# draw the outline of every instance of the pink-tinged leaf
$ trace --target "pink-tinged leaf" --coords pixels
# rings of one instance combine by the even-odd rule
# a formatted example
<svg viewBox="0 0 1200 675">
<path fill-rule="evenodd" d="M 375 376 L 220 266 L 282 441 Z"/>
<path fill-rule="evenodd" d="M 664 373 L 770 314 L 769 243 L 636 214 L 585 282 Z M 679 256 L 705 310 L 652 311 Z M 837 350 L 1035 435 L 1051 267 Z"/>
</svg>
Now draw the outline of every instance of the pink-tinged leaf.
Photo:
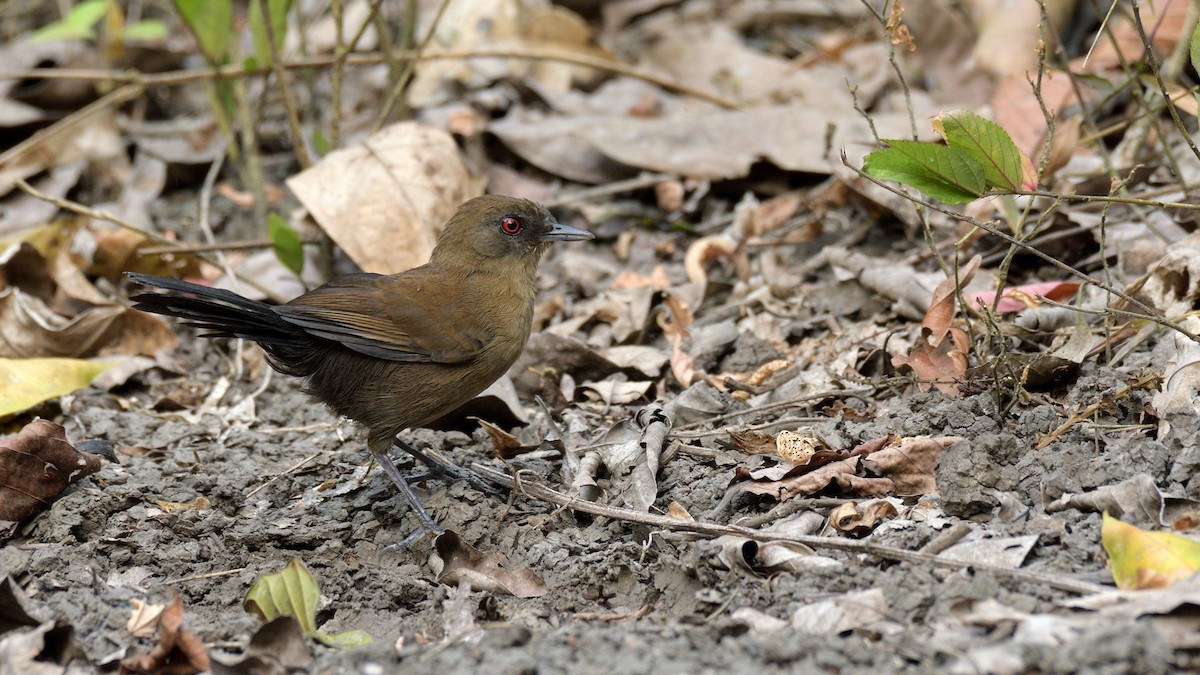
<svg viewBox="0 0 1200 675">
<path fill-rule="evenodd" d="M 1070 299 L 1078 290 L 1081 283 L 1060 281 L 1028 284 L 1006 289 L 997 306 L 997 312 L 1002 313 L 1014 312 L 1040 305 L 1041 299 L 1047 299 L 1060 302 Z M 969 299 L 970 303 L 977 306 L 990 307 L 996 295 L 994 291 L 986 291 L 973 294 Z"/>
</svg>

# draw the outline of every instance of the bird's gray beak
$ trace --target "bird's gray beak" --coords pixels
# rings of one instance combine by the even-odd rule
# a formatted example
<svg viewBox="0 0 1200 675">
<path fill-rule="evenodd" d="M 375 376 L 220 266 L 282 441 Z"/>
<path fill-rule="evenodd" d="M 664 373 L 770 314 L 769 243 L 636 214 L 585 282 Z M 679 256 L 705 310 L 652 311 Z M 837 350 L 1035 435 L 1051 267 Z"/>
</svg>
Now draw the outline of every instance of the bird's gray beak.
<svg viewBox="0 0 1200 675">
<path fill-rule="evenodd" d="M 590 240 L 596 238 L 592 232 L 571 226 L 558 223 L 553 223 L 551 229 L 547 232 L 540 234 L 537 239 L 551 242 L 564 241 L 569 241 Z"/>
</svg>

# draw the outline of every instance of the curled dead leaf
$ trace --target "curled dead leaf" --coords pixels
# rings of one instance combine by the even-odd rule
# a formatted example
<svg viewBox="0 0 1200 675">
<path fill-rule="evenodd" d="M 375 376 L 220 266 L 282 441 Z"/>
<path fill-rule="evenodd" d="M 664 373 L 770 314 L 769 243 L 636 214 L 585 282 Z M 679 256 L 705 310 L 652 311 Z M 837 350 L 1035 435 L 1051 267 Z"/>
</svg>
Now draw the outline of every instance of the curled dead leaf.
<svg viewBox="0 0 1200 675">
<path fill-rule="evenodd" d="M 471 588 L 525 598 L 543 596 L 548 590 L 544 582 L 528 568 L 514 569 L 506 568 L 507 562 L 500 553 L 490 552 L 484 553 L 463 541 L 454 531 L 446 531 L 435 539 L 436 554 L 430 560 L 440 583 L 450 586 L 469 584 Z"/>
<path fill-rule="evenodd" d="M 690 245 L 685 255 L 684 265 L 689 281 L 696 283 L 703 284 L 707 282 L 707 266 L 712 262 L 719 259 L 730 259 L 737 248 L 737 244 L 727 237 L 719 235 L 713 235 L 698 239 Z"/>
</svg>

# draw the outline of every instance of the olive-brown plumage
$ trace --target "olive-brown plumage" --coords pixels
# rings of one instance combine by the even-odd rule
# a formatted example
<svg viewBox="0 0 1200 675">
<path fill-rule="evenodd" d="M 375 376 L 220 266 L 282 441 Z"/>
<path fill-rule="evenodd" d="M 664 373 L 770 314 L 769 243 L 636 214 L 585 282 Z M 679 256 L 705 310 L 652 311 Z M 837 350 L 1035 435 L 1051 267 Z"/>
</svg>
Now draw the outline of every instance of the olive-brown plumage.
<svg viewBox="0 0 1200 675">
<path fill-rule="evenodd" d="M 135 309 L 174 316 L 200 328 L 205 337 L 241 337 L 261 344 L 275 370 L 305 379 L 306 390 L 338 413 L 367 427 L 369 448 L 388 470 L 387 451 L 403 428 L 423 426 L 467 402 L 501 376 L 518 357 L 529 337 L 536 289 L 535 276 L 540 257 L 553 242 L 593 238 L 586 231 L 556 223 L 545 207 L 526 200 L 490 195 L 466 201 L 444 227 L 428 264 L 395 275 L 353 274 L 341 276 L 283 305 L 275 306 L 247 299 L 234 293 L 171 279 L 129 273 L 135 283 L 169 291 L 134 296 Z"/>
</svg>

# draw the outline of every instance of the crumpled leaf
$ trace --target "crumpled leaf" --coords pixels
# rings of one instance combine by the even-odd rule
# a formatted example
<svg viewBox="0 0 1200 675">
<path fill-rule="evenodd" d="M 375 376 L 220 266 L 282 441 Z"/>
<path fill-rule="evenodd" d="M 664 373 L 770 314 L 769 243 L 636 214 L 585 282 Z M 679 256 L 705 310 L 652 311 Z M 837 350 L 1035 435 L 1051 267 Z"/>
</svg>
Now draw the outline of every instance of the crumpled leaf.
<svg viewBox="0 0 1200 675">
<path fill-rule="evenodd" d="M 1156 527 L 1168 525 L 1164 512 L 1167 498 L 1159 489 L 1150 474 L 1140 473 L 1116 484 L 1103 486 L 1088 492 L 1077 494 L 1067 493 L 1045 506 L 1046 513 L 1056 513 L 1071 509 L 1093 512 L 1106 513 L 1115 518 L 1126 516 L 1136 523 Z M 1190 499 L 1174 497 L 1170 498 L 1178 510 L 1189 505 L 1194 512 L 1199 503 Z"/>
<path fill-rule="evenodd" d="M 958 275 L 946 278 L 935 289 L 930 305 L 922 321 L 921 337 L 907 357 L 898 355 L 891 360 L 894 366 L 909 366 L 919 378 L 921 388 L 927 391 L 931 383 L 948 396 L 961 396 L 960 384 L 964 382 L 968 364 L 967 356 L 970 350 L 970 340 L 964 330 L 952 325 L 957 307 L 955 291 L 969 283 L 981 264 L 982 258 L 978 254 L 958 270 Z"/>
<path fill-rule="evenodd" d="M 313 660 L 310 647 L 295 617 L 289 616 L 280 616 L 262 625 L 251 638 L 244 655 L 241 659 L 227 663 L 214 656 L 214 674 L 219 675 L 281 674 L 309 669 Z"/>
<path fill-rule="evenodd" d="M 0 438 L 0 522 L 17 522 L 31 515 L 51 502 L 71 484 L 99 470 L 101 465 L 99 455 L 78 451 L 68 441 L 63 427 L 46 420 L 39 419 L 28 424 L 14 437 Z"/>
<path fill-rule="evenodd" d="M 791 619 L 791 628 L 805 634 L 834 636 L 885 620 L 889 613 L 887 603 L 882 590 L 877 587 L 828 597 L 796 608 Z"/>
<path fill-rule="evenodd" d="M 469 174 L 453 138 L 441 129 L 414 122 L 405 122 L 392 125 L 354 146 L 332 152 L 315 165 L 288 179 L 288 185 L 322 228 L 365 272 L 392 274 L 426 263 L 443 225 L 462 202 L 481 194 L 481 185 Z"/>
<path fill-rule="evenodd" d="M 266 623 L 282 616 L 290 616 L 295 618 L 306 637 L 311 637 L 331 646 L 341 648 L 352 648 L 373 642 L 373 637 L 364 631 L 356 630 L 330 635 L 317 630 L 315 615 L 320 596 L 318 585 L 311 573 L 299 558 L 293 558 L 284 569 L 277 573 L 264 575 L 255 581 L 244 598 L 243 606 L 246 611 L 254 614 Z"/>
<path fill-rule="evenodd" d="M 840 567 L 841 563 L 834 559 L 817 554 L 807 545 L 790 541 L 776 541 L 762 542 L 734 535 L 722 535 L 703 546 L 716 549 L 715 565 L 723 569 L 740 570 L 756 576 L 767 577 L 783 572 L 800 573 L 806 570 L 827 567 Z M 791 536 L 814 535 L 823 525 L 825 519 L 813 511 L 806 511 L 780 520 L 763 530 L 768 532 Z"/>
<path fill-rule="evenodd" d="M 883 499 L 861 503 L 850 501 L 842 504 L 831 511 L 829 515 L 829 524 L 836 530 L 857 537 L 864 537 L 886 520 L 896 517 L 899 513 L 895 505 L 891 501 Z"/>
<path fill-rule="evenodd" d="M 795 467 L 784 467 L 780 470 L 755 475 L 742 469 L 731 488 L 735 490 L 774 496 L 783 501 L 798 495 L 812 495 L 831 490 L 838 494 L 868 497 L 925 495 L 936 490 L 935 473 L 936 462 L 942 451 L 962 439 L 958 437 L 919 437 L 903 439 L 863 451 L 854 451 L 844 459 L 822 464 L 818 468 L 799 475 L 788 475 Z M 818 463 L 819 453 L 804 468 Z"/>
<path fill-rule="evenodd" d="M 1200 569 L 1200 541 L 1174 533 L 1146 531 L 1105 514 L 1101 532 L 1103 546 L 1109 557 L 1111 571 L 1118 588 L 1125 589 L 1163 588 L 1188 577 Z"/>
<path fill-rule="evenodd" d="M 202 640 L 192 631 L 183 627 L 184 617 L 184 607 L 177 593 L 172 603 L 163 612 L 158 623 L 159 642 L 149 653 L 122 659 L 121 664 L 123 670 L 135 673 L 170 673 L 178 675 L 189 675 L 210 669 L 210 660 Z"/>
<path fill-rule="evenodd" d="M 87 386 L 95 379 L 114 364 L 107 362 L 60 358 L 12 359 L 0 358 L 0 408 L 0 416 L 8 415 L 26 410 L 44 401 L 66 395 Z"/>
<path fill-rule="evenodd" d="M 661 403 L 655 403 L 641 409 L 632 417 L 621 421 L 609 428 L 598 442 L 584 449 L 584 453 L 595 453 L 610 475 L 610 503 L 641 512 L 648 512 L 657 497 L 658 489 L 656 478 L 659 466 L 659 458 L 668 433 L 673 424 L 673 417 L 664 410 Z M 594 471 L 597 467 L 591 462 L 584 468 L 579 468 L 572 483 L 573 490 L 578 493 L 583 487 L 596 487 Z"/>
<path fill-rule="evenodd" d="M 450 587 L 468 583 L 471 588 L 525 598 L 543 596 L 548 590 L 543 580 L 528 568 L 510 569 L 506 567 L 507 562 L 501 554 L 494 552 L 482 552 L 463 541 L 454 531 L 446 531 L 435 539 L 436 552 L 430 561 L 439 582 Z"/>
</svg>

